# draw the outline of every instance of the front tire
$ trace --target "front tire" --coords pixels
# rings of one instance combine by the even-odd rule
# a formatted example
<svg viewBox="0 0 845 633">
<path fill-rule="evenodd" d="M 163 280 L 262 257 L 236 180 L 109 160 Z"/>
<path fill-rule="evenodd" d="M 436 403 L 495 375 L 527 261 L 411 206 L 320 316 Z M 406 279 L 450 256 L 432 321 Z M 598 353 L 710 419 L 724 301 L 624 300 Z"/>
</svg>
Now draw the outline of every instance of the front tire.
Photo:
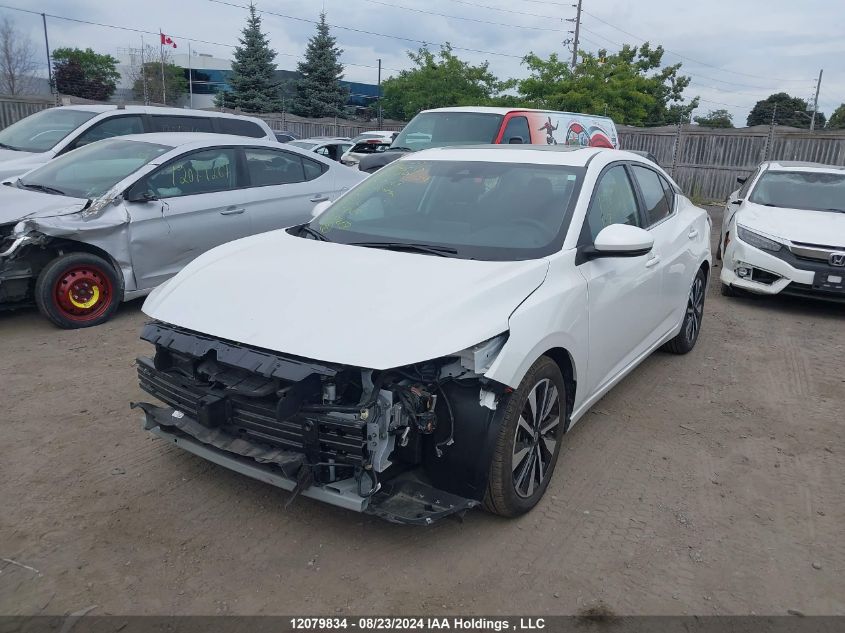
<svg viewBox="0 0 845 633">
<path fill-rule="evenodd" d="M 489 512 L 503 516 L 512 517 L 528 512 L 539 502 L 548 486 L 558 458 L 567 414 L 565 383 L 559 367 L 551 358 L 543 356 L 534 363 L 510 398 L 495 445 L 484 502 L 484 506 Z"/>
<path fill-rule="evenodd" d="M 664 349 L 670 353 L 679 354 L 686 354 L 694 348 L 701 329 L 706 290 L 706 275 L 703 269 L 699 269 L 693 281 L 688 297 L 685 316 L 680 332 L 672 339 L 665 344 Z"/>
<path fill-rule="evenodd" d="M 35 288 L 35 299 L 40 312 L 57 326 L 66 329 L 74 329 L 95 326 L 107 321 L 117 308 L 122 297 L 123 286 L 117 273 L 112 265 L 101 257 L 87 253 L 69 253 L 52 260 L 39 274 Z"/>
</svg>

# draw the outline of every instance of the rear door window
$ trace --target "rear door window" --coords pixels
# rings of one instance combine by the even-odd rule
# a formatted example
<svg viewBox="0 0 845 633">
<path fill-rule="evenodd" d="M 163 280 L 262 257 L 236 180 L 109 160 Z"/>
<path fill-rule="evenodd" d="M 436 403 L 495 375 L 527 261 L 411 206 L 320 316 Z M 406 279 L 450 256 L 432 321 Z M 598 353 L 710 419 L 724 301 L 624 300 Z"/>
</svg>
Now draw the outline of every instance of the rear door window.
<svg viewBox="0 0 845 633">
<path fill-rule="evenodd" d="M 266 136 L 265 131 L 257 124 L 253 122 L 239 119 L 221 118 L 217 118 L 218 130 L 222 133 L 257 138 L 262 138 Z"/>
<path fill-rule="evenodd" d="M 255 187 L 299 183 L 307 181 L 302 158 L 295 154 L 283 151 L 261 148 L 244 148 L 247 171 L 249 175 L 251 186 Z"/>
<path fill-rule="evenodd" d="M 143 121 L 140 115 L 127 115 L 111 117 L 97 123 L 79 135 L 73 145 L 74 148 L 79 147 L 97 141 L 118 136 L 134 134 L 144 133 Z"/>
<path fill-rule="evenodd" d="M 157 115 L 152 115 L 152 127 L 154 132 L 213 132 L 212 124 L 210 118 L 185 116 Z"/>
</svg>

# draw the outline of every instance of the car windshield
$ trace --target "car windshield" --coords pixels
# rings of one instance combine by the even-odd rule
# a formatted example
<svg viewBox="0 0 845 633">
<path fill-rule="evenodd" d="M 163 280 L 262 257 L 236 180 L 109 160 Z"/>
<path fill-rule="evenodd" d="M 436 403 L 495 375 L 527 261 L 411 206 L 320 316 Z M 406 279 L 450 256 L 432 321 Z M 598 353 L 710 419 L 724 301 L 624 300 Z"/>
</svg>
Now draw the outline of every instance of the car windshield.
<svg viewBox="0 0 845 633">
<path fill-rule="evenodd" d="M 117 138 L 96 142 L 64 155 L 29 173 L 18 181 L 18 186 L 46 192 L 80 198 L 95 198 L 101 196 L 116 184 L 155 158 L 172 149 L 167 146 L 145 142 L 131 141 Z"/>
<path fill-rule="evenodd" d="M 785 208 L 812 210 L 824 210 L 845 211 L 845 174 L 838 174 L 804 171 L 767 171 L 756 184 L 749 198 L 750 202 L 762 205 Z"/>
<path fill-rule="evenodd" d="M 96 116 L 97 112 L 65 109 L 59 107 L 43 110 L 27 117 L 7 127 L 0 132 L 0 148 L 38 153 L 47 151 L 52 148 L 74 130 L 87 121 Z"/>
<path fill-rule="evenodd" d="M 371 246 L 425 246 L 461 258 L 492 260 L 512 260 L 531 259 L 547 255 L 559 249 L 562 244 L 583 177 L 584 167 L 499 162 L 400 160 L 379 171 L 338 200 L 322 214 L 310 223 L 310 228 L 318 230 L 330 241 Z"/>
<path fill-rule="evenodd" d="M 504 115 L 497 114 L 468 112 L 426 112 L 416 115 L 399 134 L 393 142 L 393 147 L 404 148 L 416 151 L 428 148 L 459 145 L 490 144 L 495 141 Z"/>
<path fill-rule="evenodd" d="M 288 144 L 299 148 L 309 150 L 316 147 L 317 143 L 306 142 L 300 141 L 293 141 Z"/>
</svg>

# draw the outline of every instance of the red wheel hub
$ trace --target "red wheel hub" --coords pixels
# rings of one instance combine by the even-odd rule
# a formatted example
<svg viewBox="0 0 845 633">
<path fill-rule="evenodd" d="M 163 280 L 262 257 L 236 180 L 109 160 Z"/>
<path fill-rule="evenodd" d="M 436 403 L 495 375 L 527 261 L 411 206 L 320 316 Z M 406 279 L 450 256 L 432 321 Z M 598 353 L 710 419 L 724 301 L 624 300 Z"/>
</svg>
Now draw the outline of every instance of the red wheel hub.
<svg viewBox="0 0 845 633">
<path fill-rule="evenodd" d="M 113 288 L 108 276 L 97 266 L 84 265 L 71 267 L 62 272 L 58 278 L 54 288 L 54 301 L 63 316 L 71 320 L 83 322 L 95 319 L 102 315 L 112 302 L 113 298 Z"/>
</svg>

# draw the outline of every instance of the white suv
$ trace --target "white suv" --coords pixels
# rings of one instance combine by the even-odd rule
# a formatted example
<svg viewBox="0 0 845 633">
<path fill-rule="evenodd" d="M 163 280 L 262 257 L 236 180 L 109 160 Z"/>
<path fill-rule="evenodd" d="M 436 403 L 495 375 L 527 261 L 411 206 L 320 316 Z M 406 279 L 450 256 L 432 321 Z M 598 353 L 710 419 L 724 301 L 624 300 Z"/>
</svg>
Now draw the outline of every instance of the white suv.
<svg viewBox="0 0 845 633">
<path fill-rule="evenodd" d="M 162 107 L 104 105 L 80 105 L 49 108 L 28 116 L 0 131 L 0 179 L 18 176 L 62 154 L 92 142 L 117 136 L 155 132 L 205 132 L 227 134 L 271 140 L 276 140 L 272 130 L 264 121 L 256 118 L 216 112 Z"/>
<path fill-rule="evenodd" d="M 814 163 L 786 162 L 765 162 L 749 178 L 738 180 L 744 185 L 730 196 L 724 215 L 720 239 L 719 253 L 724 263 L 721 271 L 722 293 L 732 296 L 737 289 L 765 295 L 784 294 L 806 295 L 835 300 L 845 300 L 845 168 Z"/>
</svg>

